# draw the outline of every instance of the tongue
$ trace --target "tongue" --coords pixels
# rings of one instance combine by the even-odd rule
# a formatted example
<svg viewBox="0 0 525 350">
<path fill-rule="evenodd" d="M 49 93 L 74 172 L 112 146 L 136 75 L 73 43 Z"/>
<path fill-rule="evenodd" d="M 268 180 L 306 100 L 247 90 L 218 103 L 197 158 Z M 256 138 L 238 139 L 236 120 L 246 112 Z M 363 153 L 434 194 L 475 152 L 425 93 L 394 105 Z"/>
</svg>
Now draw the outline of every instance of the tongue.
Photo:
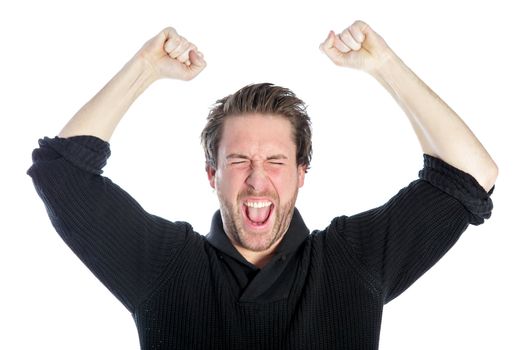
<svg viewBox="0 0 525 350">
<path fill-rule="evenodd" d="M 247 207 L 247 215 L 249 219 L 253 222 L 258 223 L 262 223 L 266 221 L 269 215 L 271 206 L 266 206 L 268 207 L 258 208 Z"/>
</svg>

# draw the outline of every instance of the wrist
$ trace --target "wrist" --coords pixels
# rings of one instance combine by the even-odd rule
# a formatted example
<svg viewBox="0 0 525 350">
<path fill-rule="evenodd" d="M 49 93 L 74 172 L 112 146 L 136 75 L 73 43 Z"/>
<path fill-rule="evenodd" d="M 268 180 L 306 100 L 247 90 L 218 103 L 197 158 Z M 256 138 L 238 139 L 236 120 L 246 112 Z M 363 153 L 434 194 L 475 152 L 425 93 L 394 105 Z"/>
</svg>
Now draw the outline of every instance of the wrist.
<svg viewBox="0 0 525 350">
<path fill-rule="evenodd" d="M 384 81 L 391 73 L 393 71 L 404 65 L 401 59 L 388 47 L 377 59 L 377 63 L 370 69 L 368 73 L 373 76 L 376 80 L 380 81 Z"/>
<path fill-rule="evenodd" d="M 138 52 L 127 64 L 137 75 L 142 83 L 147 87 L 160 78 L 160 74 L 159 70 L 155 67 L 147 57 L 140 52 Z"/>
</svg>

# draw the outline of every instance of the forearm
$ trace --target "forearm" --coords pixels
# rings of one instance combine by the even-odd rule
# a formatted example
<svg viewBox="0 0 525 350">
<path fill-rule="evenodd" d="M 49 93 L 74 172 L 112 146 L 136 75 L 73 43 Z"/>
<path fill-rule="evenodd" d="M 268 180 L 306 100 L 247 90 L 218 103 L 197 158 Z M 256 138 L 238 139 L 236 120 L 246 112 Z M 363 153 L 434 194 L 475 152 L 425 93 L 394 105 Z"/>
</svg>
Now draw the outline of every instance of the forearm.
<svg viewBox="0 0 525 350">
<path fill-rule="evenodd" d="M 108 142 L 116 127 L 127 110 L 140 94 L 155 80 L 155 76 L 145 60 L 141 58 L 137 55 L 126 64 L 96 95 L 81 108 L 65 126 L 61 131 L 58 136 L 63 137 L 69 137 L 79 135 L 89 135 L 96 136 Z"/>
<path fill-rule="evenodd" d="M 371 73 L 391 94 L 406 113 L 412 125 L 421 144 L 423 152 L 435 156 L 460 169 L 472 175 L 487 192 L 493 186 L 498 172 L 497 166 L 483 146 L 469 128 L 455 112 L 403 63 L 401 59 L 392 53 L 391 58 L 376 70 Z"/>
</svg>

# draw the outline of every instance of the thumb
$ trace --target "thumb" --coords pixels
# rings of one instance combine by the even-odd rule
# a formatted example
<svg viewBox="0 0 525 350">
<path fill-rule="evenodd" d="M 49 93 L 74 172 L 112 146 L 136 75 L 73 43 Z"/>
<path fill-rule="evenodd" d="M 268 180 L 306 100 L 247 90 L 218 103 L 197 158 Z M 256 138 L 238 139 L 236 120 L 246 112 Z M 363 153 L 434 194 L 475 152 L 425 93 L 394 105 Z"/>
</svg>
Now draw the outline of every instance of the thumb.
<svg viewBox="0 0 525 350">
<path fill-rule="evenodd" d="M 194 50 L 190 50 L 189 52 L 189 56 L 190 64 L 189 68 L 193 70 L 199 71 L 203 69 L 206 65 L 206 63 L 203 57 L 202 53 L 199 52 Z"/>
<path fill-rule="evenodd" d="M 319 48 L 326 53 L 326 51 L 334 47 L 335 39 L 335 33 L 331 30 L 328 35 L 324 42 L 320 44 Z"/>
<path fill-rule="evenodd" d="M 328 35 L 328 36 L 324 42 L 319 46 L 320 50 L 324 52 L 333 62 L 337 64 L 341 64 L 341 58 L 342 54 L 335 46 L 336 37 L 335 33 L 331 30 Z"/>
</svg>

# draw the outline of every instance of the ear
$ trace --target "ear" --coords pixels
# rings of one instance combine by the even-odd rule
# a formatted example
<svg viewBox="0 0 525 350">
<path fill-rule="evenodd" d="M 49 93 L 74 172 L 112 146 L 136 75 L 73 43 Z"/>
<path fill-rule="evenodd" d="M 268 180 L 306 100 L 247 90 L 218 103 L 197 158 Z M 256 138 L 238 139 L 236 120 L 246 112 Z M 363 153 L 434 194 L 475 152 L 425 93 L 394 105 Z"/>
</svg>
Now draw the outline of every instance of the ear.
<svg viewBox="0 0 525 350">
<path fill-rule="evenodd" d="M 304 184 L 304 180 L 307 170 L 307 166 L 305 165 L 301 165 L 299 166 L 298 167 L 298 188 L 301 188 Z"/>
<path fill-rule="evenodd" d="M 208 165 L 206 165 L 206 170 L 208 178 L 210 185 L 214 190 L 215 188 L 215 181 L 216 169 Z"/>
</svg>

